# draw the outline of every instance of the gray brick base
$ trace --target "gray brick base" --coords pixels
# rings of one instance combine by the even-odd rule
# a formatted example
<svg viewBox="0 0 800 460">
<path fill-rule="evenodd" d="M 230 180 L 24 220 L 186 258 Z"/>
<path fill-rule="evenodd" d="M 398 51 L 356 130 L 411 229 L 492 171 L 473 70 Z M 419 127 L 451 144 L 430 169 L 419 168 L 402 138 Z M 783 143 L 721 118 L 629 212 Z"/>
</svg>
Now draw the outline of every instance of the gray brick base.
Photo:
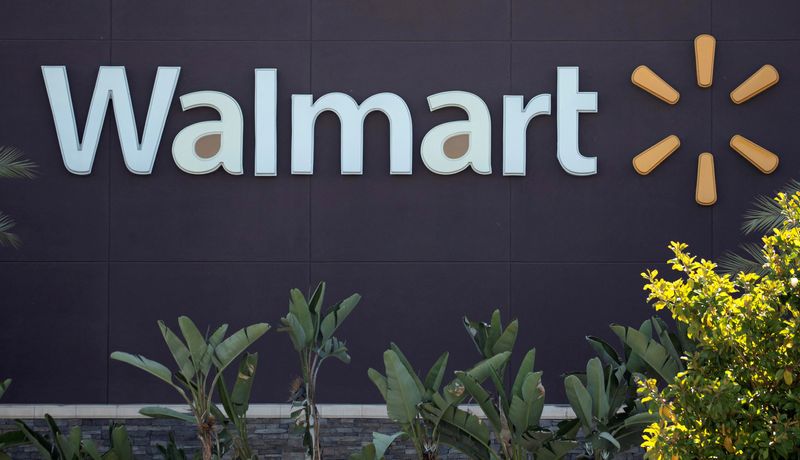
<svg viewBox="0 0 800 460">
<path fill-rule="evenodd" d="M 398 426 L 385 419 L 337 418 L 322 420 L 323 446 L 324 458 L 332 460 L 344 459 L 371 440 L 373 430 L 388 434 L 398 431 Z M 126 426 L 137 456 L 144 459 L 160 457 L 156 446 L 167 442 L 169 432 L 174 431 L 177 443 L 189 453 L 196 451 L 198 446 L 193 427 L 172 421 L 136 418 L 116 420 Z M 252 419 L 248 421 L 251 445 L 262 459 L 273 459 L 302 460 L 304 456 L 301 435 L 291 432 L 292 421 L 288 419 Z M 84 437 L 90 437 L 101 447 L 107 446 L 109 419 L 61 419 L 56 422 L 63 428 L 80 425 Z M 387 454 L 387 459 L 416 459 L 415 450 L 407 443 L 401 442 L 392 446 Z M 26 447 L 9 452 L 13 460 L 39 459 L 34 449 Z M 467 458 L 460 454 L 448 452 L 447 447 L 441 447 L 440 457 L 444 460 Z M 46 431 L 46 422 L 41 419 L 24 421 L 39 431 Z M 0 420 L 0 433 L 15 429 L 13 420 Z M 620 459 L 631 460 L 641 458 L 641 454 L 637 452 L 619 456 Z"/>
</svg>

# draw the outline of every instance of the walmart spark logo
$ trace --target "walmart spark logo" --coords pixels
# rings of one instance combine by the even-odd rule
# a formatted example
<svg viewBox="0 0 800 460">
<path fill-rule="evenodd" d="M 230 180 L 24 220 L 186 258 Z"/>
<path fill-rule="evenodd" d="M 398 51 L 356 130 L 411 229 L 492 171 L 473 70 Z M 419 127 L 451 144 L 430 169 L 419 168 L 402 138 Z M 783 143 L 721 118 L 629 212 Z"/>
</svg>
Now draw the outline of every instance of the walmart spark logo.
<svg viewBox="0 0 800 460">
<path fill-rule="evenodd" d="M 779 164 L 778 156 L 743 136 L 736 134 L 730 139 L 730 147 L 738 153 L 764 174 L 771 174 Z M 764 65 L 730 93 L 732 103 L 741 104 L 745 102 L 778 83 L 779 79 L 778 71 L 772 65 Z M 634 70 L 631 77 L 633 84 L 672 106 L 681 98 L 679 92 L 666 82 L 647 66 L 641 65 Z M 698 163 L 695 196 L 696 203 L 705 206 L 711 206 L 716 202 L 717 196 L 713 153 L 705 152 L 698 155 Z M 633 160 L 633 167 L 640 175 L 647 175 L 679 148 L 680 141 L 677 135 L 670 135 L 637 155 Z M 716 40 L 713 36 L 704 34 L 695 38 L 694 43 L 697 85 L 703 89 L 712 86 Z"/>
</svg>

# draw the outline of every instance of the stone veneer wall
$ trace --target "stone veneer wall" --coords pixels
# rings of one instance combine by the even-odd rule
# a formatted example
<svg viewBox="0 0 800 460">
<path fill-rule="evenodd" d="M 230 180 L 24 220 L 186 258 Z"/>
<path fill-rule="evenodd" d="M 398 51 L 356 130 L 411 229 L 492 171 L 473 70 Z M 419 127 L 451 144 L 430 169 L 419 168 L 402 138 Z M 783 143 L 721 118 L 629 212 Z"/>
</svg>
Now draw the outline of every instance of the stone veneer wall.
<svg viewBox="0 0 800 460">
<path fill-rule="evenodd" d="M 371 440 L 371 432 L 393 433 L 398 431 L 398 426 L 386 419 L 348 418 L 322 419 L 324 458 L 332 460 L 344 459 Z M 177 443 L 190 453 L 198 448 L 194 428 L 174 421 L 137 418 L 116 420 L 126 425 L 136 456 L 142 458 L 161 458 L 156 446 L 166 442 L 170 431 L 174 432 Z M 304 451 L 300 435 L 291 431 L 292 421 L 288 419 L 249 419 L 250 441 L 259 458 L 266 459 L 304 460 Z M 102 448 L 107 447 L 109 419 L 57 419 L 60 427 L 80 426 L 84 437 L 90 437 Z M 413 447 L 407 443 L 395 443 L 387 453 L 386 459 L 417 459 Z M 13 460 L 39 459 L 36 451 L 30 446 L 9 451 Z M 446 447 L 441 447 L 440 458 L 444 460 L 467 458 L 463 454 L 448 451 Z M 43 433 L 47 431 L 45 419 L 29 419 L 24 421 Z M 0 433 L 15 429 L 14 420 L 4 419 L 0 421 Z M 641 452 L 630 452 L 617 457 L 622 460 L 641 459 Z M 576 454 L 569 457 L 576 458 Z"/>
</svg>

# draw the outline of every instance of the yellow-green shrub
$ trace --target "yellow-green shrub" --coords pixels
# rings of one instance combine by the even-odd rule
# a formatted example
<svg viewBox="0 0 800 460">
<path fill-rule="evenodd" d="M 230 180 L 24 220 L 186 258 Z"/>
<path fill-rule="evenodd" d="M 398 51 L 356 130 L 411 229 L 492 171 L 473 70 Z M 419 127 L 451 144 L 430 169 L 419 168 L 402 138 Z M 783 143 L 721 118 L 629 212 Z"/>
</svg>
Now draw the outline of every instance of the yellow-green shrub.
<svg viewBox="0 0 800 460">
<path fill-rule="evenodd" d="M 800 388 L 800 346 L 798 334 L 800 309 L 800 224 L 800 193 L 791 197 L 781 194 L 776 199 L 787 220 L 763 239 L 767 273 L 763 276 L 741 273 L 735 276 L 717 274 L 715 263 L 691 256 L 683 243 L 671 243 L 670 248 L 676 256 L 670 261 L 672 268 L 682 274 L 677 281 L 661 279 L 655 269 L 644 274 L 649 298 L 656 310 L 668 309 L 675 320 L 686 324 L 690 338 L 697 342 L 697 350 L 686 357 L 686 370 L 678 374 L 674 381 L 659 391 L 654 380 L 643 382 L 639 391 L 651 412 L 659 415 L 659 420 L 645 430 L 643 447 L 647 449 L 649 458 L 667 459 L 750 458 L 756 459 L 800 458 Z"/>
</svg>

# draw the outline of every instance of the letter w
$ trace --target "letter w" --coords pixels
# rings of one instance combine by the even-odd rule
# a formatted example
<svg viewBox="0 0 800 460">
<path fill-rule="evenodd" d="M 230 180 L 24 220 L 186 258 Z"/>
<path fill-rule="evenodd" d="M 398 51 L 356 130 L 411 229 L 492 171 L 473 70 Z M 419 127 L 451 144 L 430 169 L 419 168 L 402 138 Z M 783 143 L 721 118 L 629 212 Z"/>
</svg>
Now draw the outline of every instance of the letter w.
<svg viewBox="0 0 800 460">
<path fill-rule="evenodd" d="M 85 176 L 91 172 L 108 104 L 112 99 L 119 140 L 126 166 L 133 174 L 151 174 L 167 115 L 180 72 L 180 67 L 158 67 L 141 141 L 139 139 L 125 69 L 119 66 L 100 66 L 86 122 L 82 142 L 78 137 L 75 115 L 65 66 L 42 66 L 42 71 L 64 164 L 71 173 Z"/>
</svg>

